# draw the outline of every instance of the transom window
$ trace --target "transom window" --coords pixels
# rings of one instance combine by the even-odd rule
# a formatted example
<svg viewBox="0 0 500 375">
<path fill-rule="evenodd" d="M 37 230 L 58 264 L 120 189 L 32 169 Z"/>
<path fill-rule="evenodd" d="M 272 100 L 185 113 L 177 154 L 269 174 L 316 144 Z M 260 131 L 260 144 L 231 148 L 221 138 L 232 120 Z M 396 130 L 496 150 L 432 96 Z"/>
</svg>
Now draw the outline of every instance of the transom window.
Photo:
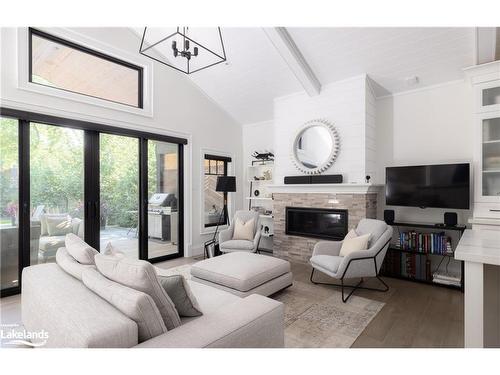
<svg viewBox="0 0 500 375">
<path fill-rule="evenodd" d="M 221 156 L 205 154 L 204 161 L 204 226 L 205 228 L 221 225 L 227 224 L 227 217 L 223 212 L 224 200 L 227 196 L 227 193 L 216 192 L 217 176 L 227 176 L 228 172 L 228 165 L 231 161 L 232 158 Z"/>
<path fill-rule="evenodd" d="M 143 108 L 143 68 L 76 44 L 37 30 L 29 28 L 29 81 L 36 84 L 42 85 L 122 104 L 138 108 Z"/>
</svg>

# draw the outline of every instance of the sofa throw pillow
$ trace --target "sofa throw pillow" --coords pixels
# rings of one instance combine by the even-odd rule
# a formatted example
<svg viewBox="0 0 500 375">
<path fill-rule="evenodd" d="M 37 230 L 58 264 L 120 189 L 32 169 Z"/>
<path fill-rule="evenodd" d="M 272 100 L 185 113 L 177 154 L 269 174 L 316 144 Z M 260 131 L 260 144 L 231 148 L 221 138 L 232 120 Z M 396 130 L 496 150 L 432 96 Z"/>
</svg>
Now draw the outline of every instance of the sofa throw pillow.
<svg viewBox="0 0 500 375">
<path fill-rule="evenodd" d="M 201 316 L 202 312 L 196 299 L 192 292 L 190 287 L 184 276 L 180 275 L 172 275 L 170 276 L 159 276 L 158 278 L 161 284 L 173 302 L 180 316 L 187 317 L 192 317 Z"/>
<path fill-rule="evenodd" d="M 67 219 L 68 215 L 63 213 L 64 214 L 47 214 L 43 213 L 45 214 L 40 215 L 40 222 L 41 236 L 45 236 L 49 235 L 47 228 L 47 217 L 56 218 Z"/>
<path fill-rule="evenodd" d="M 181 325 L 181 320 L 173 302 L 158 280 L 156 272 L 153 266 L 146 261 L 131 259 L 124 257 L 119 257 L 97 254 L 95 258 L 97 269 L 106 277 L 111 280 L 133 289 L 143 292 L 151 296 L 159 310 L 168 331 Z"/>
<path fill-rule="evenodd" d="M 72 226 L 71 219 L 67 216 L 56 217 L 52 216 L 47 216 L 45 217 L 47 232 L 49 236 L 63 236 L 69 233 L 72 233 L 73 228 Z"/>
<path fill-rule="evenodd" d="M 69 254 L 77 261 L 82 264 L 95 264 L 94 256 L 99 252 L 93 248 L 76 235 L 72 233 L 68 233 L 65 238 L 65 246 Z"/>
<path fill-rule="evenodd" d="M 356 231 L 354 230 L 356 229 L 351 229 L 346 235 L 344 239 L 345 240 L 357 237 L 358 235 Z"/>
<path fill-rule="evenodd" d="M 89 269 L 84 272 L 82 276 L 84 285 L 102 298 L 108 302 L 125 315 L 136 322 L 138 327 L 138 341 L 140 343 L 167 332 L 167 329 L 159 311 L 151 296 L 107 279 L 95 269 Z"/>
<path fill-rule="evenodd" d="M 370 238 L 371 234 L 365 234 L 367 235 L 358 236 L 353 238 L 347 239 L 343 241 L 341 249 L 339 255 L 343 257 L 347 256 L 352 253 L 357 251 L 366 250 L 368 246 L 368 242 Z"/>
<path fill-rule="evenodd" d="M 234 230 L 233 235 L 233 240 L 244 240 L 253 241 L 254 239 L 254 235 L 255 219 L 248 220 L 248 221 L 244 223 L 240 218 L 237 218 L 235 222 Z"/>
<path fill-rule="evenodd" d="M 67 249 L 62 247 L 57 250 L 56 255 L 56 262 L 65 272 L 78 279 L 82 281 L 82 273 L 86 270 L 90 268 L 95 269 L 95 265 L 88 265 L 82 264 L 78 262 L 68 253 Z"/>
</svg>

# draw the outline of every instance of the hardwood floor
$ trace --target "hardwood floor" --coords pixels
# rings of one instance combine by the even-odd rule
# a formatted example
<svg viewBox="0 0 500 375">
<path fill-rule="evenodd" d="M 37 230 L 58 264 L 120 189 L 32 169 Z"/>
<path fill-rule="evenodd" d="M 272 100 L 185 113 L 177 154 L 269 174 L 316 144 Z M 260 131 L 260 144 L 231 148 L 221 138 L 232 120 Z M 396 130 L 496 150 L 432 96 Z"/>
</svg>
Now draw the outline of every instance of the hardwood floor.
<svg viewBox="0 0 500 375">
<path fill-rule="evenodd" d="M 356 295 L 384 302 L 385 306 L 369 324 L 351 347 L 360 348 L 403 348 L 407 347 L 422 348 L 457 347 L 464 348 L 464 336 L 463 295 L 460 291 L 456 290 L 402 280 L 384 277 L 384 281 L 390 286 L 390 290 L 385 293 L 362 290 L 356 291 Z M 311 270 L 310 265 L 298 264 L 292 264 L 292 270 L 295 280 L 308 281 Z M 327 282 L 334 280 L 315 272 L 315 279 Z M 376 280 L 368 280 L 367 285 L 376 286 Z"/>
<path fill-rule="evenodd" d="M 385 305 L 356 340 L 352 347 L 359 348 L 377 348 L 382 347 L 397 348 L 414 347 L 419 348 L 464 347 L 464 336 L 463 295 L 460 291 L 429 285 L 389 278 L 383 278 L 391 289 L 385 293 L 361 290 L 357 291 L 356 295 L 375 300 L 382 301 Z M 20 322 L 20 296 L 15 296 L 0 299 L 0 314 L 2 323 L 15 323 Z M 311 270 L 310 265 L 300 264 L 292 264 L 292 271 L 296 280 L 308 282 Z M 163 269 L 192 263 L 200 259 L 188 258 L 180 258 L 173 260 L 155 264 Z M 315 279 L 323 281 L 329 281 L 326 276 L 315 273 Z M 375 280 L 371 280 L 366 284 L 371 285 Z M 335 288 L 327 286 L 320 286 L 324 288 Z"/>
</svg>

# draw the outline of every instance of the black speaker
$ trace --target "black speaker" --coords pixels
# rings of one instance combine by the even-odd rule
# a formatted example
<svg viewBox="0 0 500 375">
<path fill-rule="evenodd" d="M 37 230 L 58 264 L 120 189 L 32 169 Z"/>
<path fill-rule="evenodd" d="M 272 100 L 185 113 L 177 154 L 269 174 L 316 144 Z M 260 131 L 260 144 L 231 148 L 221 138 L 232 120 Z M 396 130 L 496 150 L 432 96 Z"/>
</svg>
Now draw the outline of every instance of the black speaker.
<svg viewBox="0 0 500 375">
<path fill-rule="evenodd" d="M 457 213 L 453 212 L 445 212 L 444 215 L 444 224 L 447 226 L 456 226 L 457 224 Z"/>
<path fill-rule="evenodd" d="M 391 210 L 388 209 L 384 210 L 384 220 L 387 224 L 392 225 L 394 222 L 395 218 L 395 214 L 394 210 Z"/>
<path fill-rule="evenodd" d="M 284 183 L 287 184 L 310 184 L 311 182 L 311 176 L 305 175 L 301 176 L 285 176 L 284 179 Z"/>
<path fill-rule="evenodd" d="M 315 175 L 311 176 L 311 183 L 314 184 L 318 184 L 337 183 L 342 183 L 343 181 L 343 176 L 339 174 L 334 174 L 336 175 Z"/>
</svg>

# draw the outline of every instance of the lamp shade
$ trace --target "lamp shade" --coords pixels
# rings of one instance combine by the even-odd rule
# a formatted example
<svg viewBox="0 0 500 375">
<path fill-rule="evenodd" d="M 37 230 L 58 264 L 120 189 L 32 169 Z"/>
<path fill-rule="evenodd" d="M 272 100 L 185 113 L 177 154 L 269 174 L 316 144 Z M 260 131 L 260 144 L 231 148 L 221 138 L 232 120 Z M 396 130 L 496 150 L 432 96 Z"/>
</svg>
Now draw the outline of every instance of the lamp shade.
<svg viewBox="0 0 500 375">
<path fill-rule="evenodd" d="M 217 192 L 236 192 L 236 180 L 235 176 L 218 176 L 217 180 L 216 189 Z"/>
</svg>

